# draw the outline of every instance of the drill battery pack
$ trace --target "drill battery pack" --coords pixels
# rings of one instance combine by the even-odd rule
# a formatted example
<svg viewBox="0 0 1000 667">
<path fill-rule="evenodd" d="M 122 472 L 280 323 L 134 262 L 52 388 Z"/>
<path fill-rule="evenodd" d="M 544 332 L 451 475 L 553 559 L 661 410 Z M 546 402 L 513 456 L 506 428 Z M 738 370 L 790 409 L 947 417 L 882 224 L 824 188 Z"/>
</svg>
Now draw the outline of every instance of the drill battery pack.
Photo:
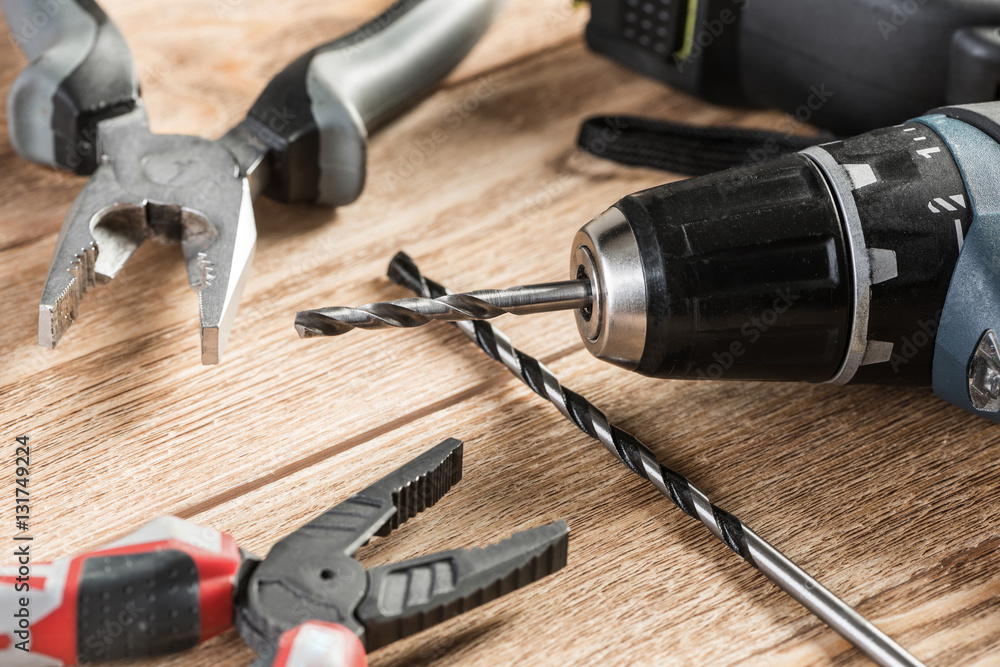
<svg viewBox="0 0 1000 667">
<path fill-rule="evenodd" d="M 774 107 L 795 115 L 798 119 L 846 135 L 897 123 L 942 105 L 1000 100 L 1000 0 L 743 0 L 590 0 L 591 16 L 585 35 L 590 48 L 632 69 L 713 103 L 740 106 Z"/>
</svg>

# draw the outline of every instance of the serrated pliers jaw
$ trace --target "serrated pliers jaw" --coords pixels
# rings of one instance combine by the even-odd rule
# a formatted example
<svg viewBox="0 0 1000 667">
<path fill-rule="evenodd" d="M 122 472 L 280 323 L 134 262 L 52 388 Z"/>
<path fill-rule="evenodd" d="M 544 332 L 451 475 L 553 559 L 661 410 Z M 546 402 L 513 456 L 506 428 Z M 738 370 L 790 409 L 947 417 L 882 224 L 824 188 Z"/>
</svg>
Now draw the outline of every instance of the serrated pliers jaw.
<svg viewBox="0 0 1000 667">
<path fill-rule="evenodd" d="M 199 293 L 202 363 L 213 364 L 220 362 L 256 247 L 256 228 L 249 182 L 233 155 L 222 144 L 191 136 L 150 134 L 142 106 L 135 111 L 100 123 L 102 161 L 67 214 L 56 245 L 39 308 L 39 344 L 53 349 L 77 316 L 81 298 L 92 287 L 112 280 L 146 239 L 182 245 L 190 286 Z"/>
</svg>

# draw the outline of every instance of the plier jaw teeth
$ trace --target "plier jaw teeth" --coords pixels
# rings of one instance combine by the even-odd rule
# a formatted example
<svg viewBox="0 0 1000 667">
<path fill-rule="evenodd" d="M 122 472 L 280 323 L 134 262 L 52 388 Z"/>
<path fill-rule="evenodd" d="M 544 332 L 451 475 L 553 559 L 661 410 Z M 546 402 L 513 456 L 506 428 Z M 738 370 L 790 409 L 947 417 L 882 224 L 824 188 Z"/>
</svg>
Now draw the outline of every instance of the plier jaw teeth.
<svg viewBox="0 0 1000 667">
<path fill-rule="evenodd" d="M 207 224 L 216 234 L 206 234 L 204 238 L 186 238 L 182 243 L 191 288 L 198 292 L 201 336 L 201 360 L 203 364 L 217 364 L 221 362 L 226 343 L 238 310 L 241 296 L 255 255 L 257 234 L 249 183 L 245 176 L 239 179 L 240 200 L 237 206 L 230 210 L 220 211 L 217 225 Z"/>
<path fill-rule="evenodd" d="M 77 316 L 80 302 L 84 294 L 92 288 L 111 280 L 141 243 L 144 237 L 143 233 L 121 233 L 128 225 L 115 224 L 107 228 L 100 227 L 102 222 L 117 223 L 142 204 L 120 188 L 110 165 L 102 164 L 95 172 L 68 212 L 57 241 L 39 307 L 39 321 L 38 342 L 43 347 L 54 348 Z"/>
<path fill-rule="evenodd" d="M 202 363 L 219 364 L 256 248 L 256 227 L 249 181 L 228 149 L 221 144 L 196 137 L 150 134 L 142 109 L 101 123 L 103 160 L 69 211 L 58 240 L 39 310 L 39 344 L 53 348 L 77 316 L 80 300 L 89 289 L 113 279 L 146 239 L 182 245 L 190 285 L 199 295 Z"/>
</svg>

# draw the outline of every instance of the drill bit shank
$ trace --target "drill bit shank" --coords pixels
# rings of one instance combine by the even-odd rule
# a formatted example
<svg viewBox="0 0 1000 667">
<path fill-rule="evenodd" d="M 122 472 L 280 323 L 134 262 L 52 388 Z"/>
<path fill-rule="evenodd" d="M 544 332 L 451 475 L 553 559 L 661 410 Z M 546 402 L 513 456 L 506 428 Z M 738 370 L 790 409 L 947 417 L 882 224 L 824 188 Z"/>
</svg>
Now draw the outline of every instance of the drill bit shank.
<svg viewBox="0 0 1000 667">
<path fill-rule="evenodd" d="M 367 329 L 408 328 L 421 326 L 435 320 L 446 321 L 457 321 L 490 319 L 506 313 L 520 315 L 551 311 L 587 308 L 592 304 L 592 290 L 588 279 L 522 286 L 501 290 L 483 290 L 442 296 L 437 299 L 418 297 L 368 304 L 357 308 L 333 307 L 299 312 L 296 316 L 295 326 L 301 338 L 341 335 L 355 328 Z"/>
</svg>

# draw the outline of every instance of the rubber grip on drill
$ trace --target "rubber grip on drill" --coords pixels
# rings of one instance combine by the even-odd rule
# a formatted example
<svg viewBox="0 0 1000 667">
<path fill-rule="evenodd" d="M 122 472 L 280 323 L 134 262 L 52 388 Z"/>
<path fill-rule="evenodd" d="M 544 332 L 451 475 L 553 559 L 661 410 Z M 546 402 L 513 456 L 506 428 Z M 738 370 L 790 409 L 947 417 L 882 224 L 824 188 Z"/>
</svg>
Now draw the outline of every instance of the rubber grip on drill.
<svg viewBox="0 0 1000 667">
<path fill-rule="evenodd" d="M 100 121 L 132 111 L 139 103 L 139 90 L 133 58 L 126 42 L 115 25 L 94 0 L 1 0 L 0 4 L 10 29 L 12 39 L 31 61 L 14 82 L 8 97 L 9 132 L 13 146 L 21 156 L 35 162 L 84 174 L 91 174 L 99 163 L 97 126 Z"/>
<path fill-rule="evenodd" d="M 684 379 L 782 380 L 823 381 L 833 376 L 843 359 L 850 331 L 851 284 L 844 233 L 836 203 L 821 172 L 805 156 L 795 155 L 661 186 L 626 197 L 615 205 L 623 212 L 636 237 L 647 290 L 647 323 L 644 349 L 636 371 L 647 375 Z"/>
<path fill-rule="evenodd" d="M 27 550 L 17 565 L 0 567 L 0 609 L 9 610 L 0 621 L 0 664 L 17 664 L 26 655 L 51 658 L 59 664 L 72 665 L 151 656 L 186 650 L 232 626 L 234 585 L 242 557 L 232 536 L 170 516 L 165 516 L 152 521 L 131 534 L 91 552 L 46 563 L 30 563 L 30 541 L 15 546 Z"/>
<path fill-rule="evenodd" d="M 281 201 L 314 201 L 329 205 L 347 205 L 359 197 L 365 183 L 367 134 L 409 105 L 415 103 L 460 62 L 482 36 L 507 0 L 399 0 L 376 18 L 347 35 L 309 51 L 290 64 L 269 83 L 250 111 L 248 127 L 271 149 L 271 178 L 265 194 Z"/>
<path fill-rule="evenodd" d="M 368 663 L 364 647 L 356 634 L 344 626 L 338 624 L 320 621 L 310 621 L 284 633 L 281 637 L 278 648 L 273 657 L 261 659 L 254 667 L 367 667 Z"/>
</svg>

